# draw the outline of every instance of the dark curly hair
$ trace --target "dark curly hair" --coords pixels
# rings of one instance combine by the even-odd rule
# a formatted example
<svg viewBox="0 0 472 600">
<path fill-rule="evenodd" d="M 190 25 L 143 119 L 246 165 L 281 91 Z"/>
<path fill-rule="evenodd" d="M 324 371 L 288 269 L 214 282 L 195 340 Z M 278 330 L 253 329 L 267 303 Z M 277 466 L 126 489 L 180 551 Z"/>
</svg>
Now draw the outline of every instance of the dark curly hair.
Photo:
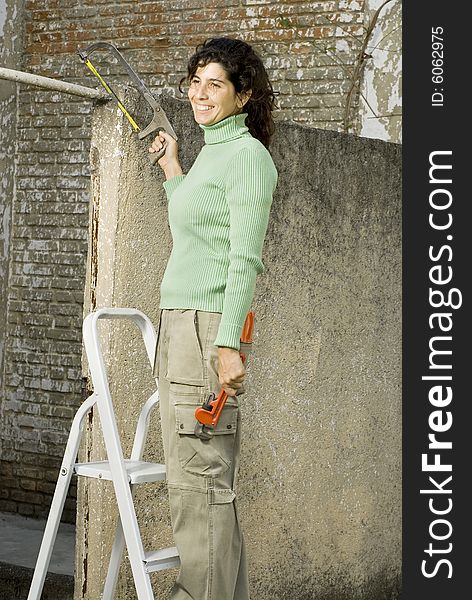
<svg viewBox="0 0 472 600">
<path fill-rule="evenodd" d="M 188 74 L 179 81 L 179 92 L 184 93 L 181 87 L 183 83 L 189 84 L 198 67 L 202 67 L 212 62 L 220 63 L 224 69 L 229 80 L 233 83 L 237 94 L 253 91 L 242 111 L 247 112 L 246 124 L 251 134 L 262 142 L 267 149 L 269 147 L 270 139 L 275 129 L 272 111 L 278 107 L 275 101 L 275 97 L 279 93 L 274 91 L 265 68 L 260 57 L 248 43 L 237 39 L 225 37 L 207 39 L 197 46 L 195 52 L 190 58 L 187 66 Z"/>
</svg>

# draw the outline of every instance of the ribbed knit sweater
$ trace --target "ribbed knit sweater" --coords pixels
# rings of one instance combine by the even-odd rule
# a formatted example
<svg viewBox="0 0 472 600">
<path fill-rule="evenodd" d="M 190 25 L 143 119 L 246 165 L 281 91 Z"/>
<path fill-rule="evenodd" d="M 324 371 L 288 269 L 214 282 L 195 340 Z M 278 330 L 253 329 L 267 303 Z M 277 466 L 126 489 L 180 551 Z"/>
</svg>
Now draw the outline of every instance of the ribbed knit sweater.
<svg viewBox="0 0 472 600">
<path fill-rule="evenodd" d="M 168 200 L 169 221 L 173 242 L 173 247 L 160 288 L 160 309 L 193 309 L 223 313 L 214 345 L 240 349 L 240 338 L 245 319 L 253 298 L 257 274 L 264 272 L 261 254 L 278 174 L 270 154 L 263 144 L 251 135 L 245 123 L 247 113 L 240 113 L 228 117 L 211 126 L 199 125 L 203 130 L 205 143 L 188 173 L 172 177 L 163 184 Z"/>
</svg>

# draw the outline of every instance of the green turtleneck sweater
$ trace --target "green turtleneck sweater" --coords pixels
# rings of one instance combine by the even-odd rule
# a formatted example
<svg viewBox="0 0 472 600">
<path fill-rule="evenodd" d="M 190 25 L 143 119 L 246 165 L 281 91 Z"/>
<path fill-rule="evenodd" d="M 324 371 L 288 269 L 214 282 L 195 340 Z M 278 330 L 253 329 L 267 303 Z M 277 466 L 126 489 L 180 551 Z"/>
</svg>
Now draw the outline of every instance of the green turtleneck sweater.
<svg viewBox="0 0 472 600">
<path fill-rule="evenodd" d="M 204 132 L 205 144 L 187 174 L 174 176 L 163 183 L 168 199 L 169 222 L 173 241 L 173 247 L 160 288 L 160 309 L 193 309 L 223 313 L 214 345 L 240 349 L 240 338 L 245 319 L 253 298 L 257 274 L 264 272 L 261 254 L 268 223 L 270 209 L 278 175 L 270 154 L 263 144 L 250 134 L 245 123 L 247 112 L 228 117 L 211 126 L 199 125 Z"/>
</svg>

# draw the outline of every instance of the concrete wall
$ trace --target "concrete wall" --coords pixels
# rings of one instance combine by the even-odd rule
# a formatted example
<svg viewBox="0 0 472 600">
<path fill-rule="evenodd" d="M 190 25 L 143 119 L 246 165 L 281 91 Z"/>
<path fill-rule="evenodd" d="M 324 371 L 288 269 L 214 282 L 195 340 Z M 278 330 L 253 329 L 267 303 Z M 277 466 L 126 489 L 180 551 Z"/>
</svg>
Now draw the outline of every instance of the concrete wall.
<svg viewBox="0 0 472 600">
<path fill-rule="evenodd" d="M 254 352 L 248 369 L 248 392 L 242 406 L 244 427 L 239 502 L 248 544 L 252 597 L 261 600 L 375 600 L 399 598 L 401 557 L 401 232 L 400 187 L 401 147 L 393 144 L 281 122 L 278 126 L 271 150 L 280 175 L 263 256 L 267 271 L 259 279 L 253 305 L 256 315 Z M 142 310 L 156 323 L 158 314 L 159 286 L 171 246 L 160 167 L 149 166 L 148 141 L 140 141 L 111 104 L 95 110 L 92 144 L 93 199 L 85 311 L 103 306 L 128 306 Z M 110 484 L 79 482 L 76 599 L 98 599 L 106 571 L 116 513 Z M 137 332 L 131 324 L 103 323 L 103 343 L 125 450 L 129 451 L 137 410 L 155 386 Z M 147 549 L 171 544 L 165 486 L 141 486 L 135 501 Z M 180 138 L 180 153 L 186 173 L 204 141 L 186 103 L 164 98 L 162 103 Z M 94 413 L 82 452 L 83 457 L 104 458 L 98 418 Z M 158 414 L 154 415 L 146 459 L 163 461 Z M 123 600 L 136 598 L 129 570 L 123 569 L 117 596 Z M 153 574 L 156 592 L 165 598 L 175 573 Z"/>
</svg>

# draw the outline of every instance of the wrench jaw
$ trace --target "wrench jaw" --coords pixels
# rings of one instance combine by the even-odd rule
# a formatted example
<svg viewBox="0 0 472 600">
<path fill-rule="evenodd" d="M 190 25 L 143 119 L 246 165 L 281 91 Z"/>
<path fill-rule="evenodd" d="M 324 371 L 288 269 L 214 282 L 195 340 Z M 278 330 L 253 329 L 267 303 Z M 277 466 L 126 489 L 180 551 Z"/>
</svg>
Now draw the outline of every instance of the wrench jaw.
<svg viewBox="0 0 472 600">
<path fill-rule="evenodd" d="M 203 440 L 208 440 L 213 437 L 214 429 L 211 425 L 205 424 L 197 419 L 196 426 L 195 424 L 194 434 L 199 438 Z M 205 401 L 200 409 L 197 409 L 196 413 L 201 412 L 201 408 L 206 411 L 211 412 L 213 407 L 211 403 L 215 400 L 215 394 L 212 392 Z"/>
<path fill-rule="evenodd" d="M 197 422 L 195 426 L 194 435 L 204 441 L 206 441 L 210 440 L 213 436 L 213 432 L 211 428 L 210 427 L 199 422 Z"/>
</svg>

